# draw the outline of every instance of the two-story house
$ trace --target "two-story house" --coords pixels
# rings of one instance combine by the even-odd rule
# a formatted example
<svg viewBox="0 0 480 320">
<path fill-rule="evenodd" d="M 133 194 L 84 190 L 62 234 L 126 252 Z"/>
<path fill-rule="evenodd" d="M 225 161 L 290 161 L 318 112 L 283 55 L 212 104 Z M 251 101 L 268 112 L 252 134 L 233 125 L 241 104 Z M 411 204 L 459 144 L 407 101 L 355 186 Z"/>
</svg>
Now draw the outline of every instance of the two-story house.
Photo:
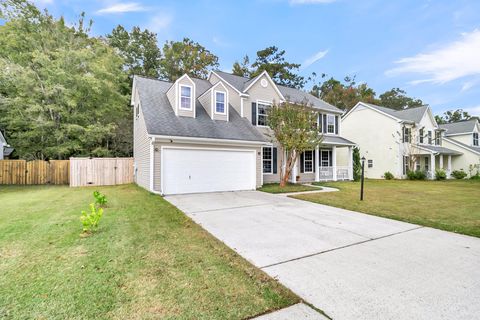
<svg viewBox="0 0 480 320">
<path fill-rule="evenodd" d="M 453 161 L 453 167 L 457 170 L 462 170 L 471 175 L 475 175 L 480 168 L 480 142 L 479 138 L 480 132 L 480 124 L 477 118 L 473 118 L 469 120 L 439 125 L 445 133 L 443 142 L 444 146 L 462 153 L 464 154 L 460 157 L 455 157 Z"/>
<path fill-rule="evenodd" d="M 194 78 L 184 75 L 173 83 L 136 76 L 133 81 L 132 100 L 134 119 L 134 149 L 135 181 L 141 186 L 155 193 L 166 194 L 244 190 L 253 190 L 267 182 L 279 182 L 280 170 L 285 155 L 280 147 L 272 137 L 268 123 L 268 110 L 272 105 L 284 102 L 307 103 L 318 115 L 317 127 L 324 136 L 321 145 L 302 154 L 295 166 L 290 179 L 293 183 L 312 181 L 346 179 L 352 179 L 352 150 L 354 143 L 341 137 L 341 110 L 305 92 L 275 84 L 266 71 L 252 79 L 242 77 L 219 71 L 210 72 L 207 80 Z M 350 157 L 343 162 L 337 161 L 337 149 L 346 149 Z"/>
<path fill-rule="evenodd" d="M 343 135 L 348 139 L 354 139 L 360 149 L 360 154 L 366 158 L 365 171 L 365 176 L 369 178 L 383 178 L 386 172 L 390 172 L 397 178 L 405 178 L 409 170 L 415 171 L 419 170 L 427 172 L 428 178 L 434 178 L 436 169 L 445 170 L 448 177 L 454 168 L 453 164 L 462 152 L 444 146 L 444 129 L 440 128 L 436 122 L 430 107 L 426 106 L 401 110 L 395 110 L 367 103 L 359 102 L 342 119 Z"/>
</svg>

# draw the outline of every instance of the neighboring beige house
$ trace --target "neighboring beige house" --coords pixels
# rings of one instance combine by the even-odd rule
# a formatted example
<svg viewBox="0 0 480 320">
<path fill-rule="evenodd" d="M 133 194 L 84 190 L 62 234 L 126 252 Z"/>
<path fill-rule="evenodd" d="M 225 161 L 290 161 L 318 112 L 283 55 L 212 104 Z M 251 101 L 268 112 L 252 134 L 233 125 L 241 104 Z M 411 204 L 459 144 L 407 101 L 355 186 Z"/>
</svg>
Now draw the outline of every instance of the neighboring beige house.
<svg viewBox="0 0 480 320">
<path fill-rule="evenodd" d="M 408 170 L 419 170 L 426 171 L 429 178 L 434 178 L 436 169 L 444 169 L 450 178 L 451 171 L 456 169 L 455 164 L 464 152 L 451 148 L 445 144 L 443 136 L 444 129 L 440 128 L 436 122 L 430 108 L 426 106 L 401 110 L 395 110 L 367 103 L 359 102 L 342 119 L 342 135 L 355 141 L 360 149 L 360 154 L 366 158 L 365 169 L 365 176 L 369 178 L 383 178 L 386 172 L 390 172 L 397 178 L 405 178 Z M 342 159 L 347 155 L 341 154 Z"/>
<path fill-rule="evenodd" d="M 15 149 L 8 145 L 4 136 L 0 129 L 0 160 L 7 159 L 8 159 L 14 150 Z"/>
<path fill-rule="evenodd" d="M 267 182 L 278 182 L 284 153 L 272 137 L 271 131 L 267 126 L 267 111 L 273 104 L 285 102 L 308 103 L 318 114 L 317 128 L 325 134 L 322 144 L 316 148 L 302 154 L 292 173 L 290 180 L 294 182 L 346 179 L 352 179 L 352 150 L 354 143 L 341 137 L 341 110 L 305 92 L 275 84 L 266 71 L 251 80 L 220 71 L 211 72 L 207 80 L 192 78 L 186 74 L 173 83 L 134 76 L 131 103 L 134 110 L 134 136 L 135 180 L 139 185 L 155 193 L 166 194 L 244 190 L 253 190 Z M 345 149 L 350 156 L 343 162 L 337 160 L 338 149 Z"/>
<path fill-rule="evenodd" d="M 453 160 L 453 168 L 464 171 L 470 175 L 475 175 L 480 168 L 480 147 L 479 143 L 480 125 L 478 119 L 474 118 L 473 119 L 464 121 L 439 125 L 445 132 L 445 136 L 443 140 L 444 146 L 463 153 L 462 157 L 455 157 Z"/>
</svg>

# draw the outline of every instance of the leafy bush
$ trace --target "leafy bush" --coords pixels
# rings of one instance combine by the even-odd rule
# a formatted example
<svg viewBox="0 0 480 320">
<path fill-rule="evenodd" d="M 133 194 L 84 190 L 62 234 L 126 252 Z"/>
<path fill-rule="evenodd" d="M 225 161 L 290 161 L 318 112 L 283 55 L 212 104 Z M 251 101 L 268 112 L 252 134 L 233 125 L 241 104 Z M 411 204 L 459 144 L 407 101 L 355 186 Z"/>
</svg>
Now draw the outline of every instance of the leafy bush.
<svg viewBox="0 0 480 320">
<path fill-rule="evenodd" d="M 100 206 L 102 207 L 106 205 L 107 201 L 106 196 L 97 191 L 95 191 L 94 190 L 93 195 L 95 199 L 95 203 Z"/>
<path fill-rule="evenodd" d="M 420 170 L 412 171 L 411 170 L 407 172 L 407 179 L 412 180 L 426 180 L 427 176 L 426 172 Z"/>
<path fill-rule="evenodd" d="M 84 211 L 82 211 L 82 215 L 80 219 L 83 225 L 83 231 L 85 232 L 89 232 L 93 230 L 93 231 L 97 229 L 99 222 L 103 215 L 103 208 L 96 208 L 94 203 L 90 203 L 90 212 Z"/>
<path fill-rule="evenodd" d="M 480 174 L 478 173 L 476 174 L 471 176 L 470 179 L 473 180 L 480 180 Z"/>
<path fill-rule="evenodd" d="M 455 178 L 456 179 L 464 179 L 467 175 L 467 173 L 462 170 L 454 170 L 451 174 L 451 176 Z"/>
<path fill-rule="evenodd" d="M 353 150 L 353 177 L 354 181 L 359 181 L 361 178 L 361 162 L 360 151 L 358 147 L 354 147 Z"/>
<path fill-rule="evenodd" d="M 388 171 L 384 173 L 384 177 L 386 180 L 390 180 L 394 179 L 394 175 L 390 172 L 388 172 Z"/>
<path fill-rule="evenodd" d="M 445 170 L 441 169 L 439 169 L 435 171 L 435 179 L 438 180 L 446 180 L 447 176 Z"/>
</svg>

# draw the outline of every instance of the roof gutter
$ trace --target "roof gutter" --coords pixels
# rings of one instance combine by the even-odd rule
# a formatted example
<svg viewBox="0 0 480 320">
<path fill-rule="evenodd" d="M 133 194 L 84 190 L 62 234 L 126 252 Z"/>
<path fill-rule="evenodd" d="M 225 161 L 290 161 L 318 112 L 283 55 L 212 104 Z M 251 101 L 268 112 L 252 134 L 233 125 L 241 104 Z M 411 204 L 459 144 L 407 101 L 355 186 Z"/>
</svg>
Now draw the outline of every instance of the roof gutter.
<svg viewBox="0 0 480 320">
<path fill-rule="evenodd" d="M 247 146 L 256 145 L 261 146 L 270 144 L 265 141 L 255 141 L 241 140 L 227 139 L 205 138 L 189 137 L 175 136 L 153 135 L 149 135 L 150 138 L 154 139 L 155 142 L 183 143 L 207 143 L 229 145 L 249 145 Z"/>
</svg>

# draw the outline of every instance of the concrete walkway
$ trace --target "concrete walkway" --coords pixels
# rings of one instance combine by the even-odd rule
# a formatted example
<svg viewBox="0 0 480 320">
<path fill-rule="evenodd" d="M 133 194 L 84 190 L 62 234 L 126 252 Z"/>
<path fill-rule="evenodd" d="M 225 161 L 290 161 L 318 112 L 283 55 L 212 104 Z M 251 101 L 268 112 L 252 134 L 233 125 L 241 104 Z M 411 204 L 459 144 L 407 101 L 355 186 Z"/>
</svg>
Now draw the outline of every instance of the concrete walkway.
<svg viewBox="0 0 480 320">
<path fill-rule="evenodd" d="M 211 233 L 258 267 L 288 287 L 302 298 L 334 319 L 474 319 L 480 312 L 480 239 L 456 234 L 336 208 L 260 192 L 250 191 L 170 196 L 166 198 Z"/>
</svg>

